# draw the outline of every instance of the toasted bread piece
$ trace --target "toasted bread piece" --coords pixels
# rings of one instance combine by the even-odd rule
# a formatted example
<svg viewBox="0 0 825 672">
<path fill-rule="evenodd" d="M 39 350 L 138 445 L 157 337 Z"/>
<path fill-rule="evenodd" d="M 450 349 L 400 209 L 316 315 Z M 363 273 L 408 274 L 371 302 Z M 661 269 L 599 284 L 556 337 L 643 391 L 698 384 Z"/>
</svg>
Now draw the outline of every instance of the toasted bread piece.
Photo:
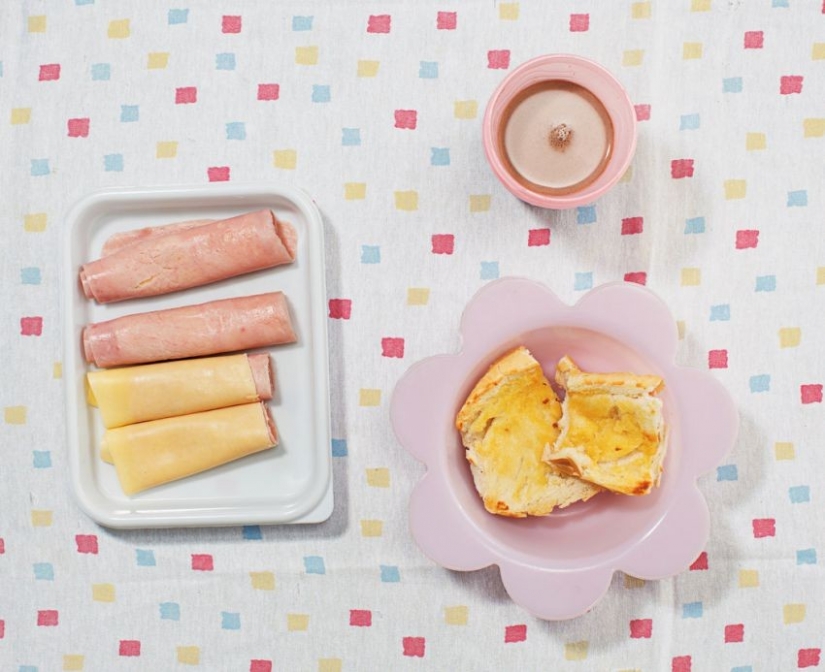
<svg viewBox="0 0 825 672">
<path fill-rule="evenodd" d="M 488 511 L 502 516 L 519 517 L 548 515 L 557 507 L 564 507 L 576 501 L 589 499 L 601 489 L 562 472 L 541 460 L 545 445 L 554 442 L 558 434 L 557 424 L 561 416 L 561 406 L 539 364 L 525 347 L 519 347 L 497 360 L 475 386 L 457 415 L 456 427 L 460 431 L 476 487 Z"/>
<path fill-rule="evenodd" d="M 666 447 L 666 430 L 662 412 L 662 401 L 653 395 L 663 388 L 664 382 L 657 376 L 626 373 L 588 373 L 581 371 L 569 357 L 564 357 L 557 365 L 555 380 L 567 392 L 562 405 L 562 418 L 559 424 L 560 434 L 545 450 L 544 459 L 562 471 L 616 492 L 631 495 L 646 495 L 659 484 Z"/>
</svg>

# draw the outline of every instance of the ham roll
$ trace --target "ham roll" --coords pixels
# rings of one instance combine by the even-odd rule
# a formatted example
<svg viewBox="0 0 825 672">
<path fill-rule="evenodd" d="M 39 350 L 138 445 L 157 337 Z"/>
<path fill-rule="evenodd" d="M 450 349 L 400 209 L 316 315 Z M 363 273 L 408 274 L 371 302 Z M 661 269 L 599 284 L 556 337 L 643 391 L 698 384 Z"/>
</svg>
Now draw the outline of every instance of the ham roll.
<svg viewBox="0 0 825 672">
<path fill-rule="evenodd" d="M 81 266 L 79 277 L 84 294 L 101 304 L 142 297 L 158 296 L 293 262 L 296 250 L 296 232 L 290 224 L 279 221 L 271 210 L 261 210 L 231 218 L 191 227 L 180 227 L 160 233 L 137 234 L 138 239 L 101 258 Z"/>
<path fill-rule="evenodd" d="M 291 321 L 287 300 L 282 291 L 232 298 L 175 308 L 128 315 L 111 320 L 87 325 L 82 331 L 82 346 L 86 361 L 102 368 L 190 358 L 290 343 L 297 341 Z"/>
<path fill-rule="evenodd" d="M 264 403 L 259 402 L 146 422 L 108 430 L 104 434 L 101 444 L 102 453 L 109 456 L 115 467 L 120 484 L 125 494 L 132 495 L 153 487 L 202 472 L 277 445 L 278 440 L 276 427 Z"/>
<path fill-rule="evenodd" d="M 130 230 L 113 234 L 104 243 L 101 252 L 101 256 L 107 256 L 114 253 L 127 246 L 140 241 L 169 233 L 182 231 L 214 222 L 217 220 L 209 219 L 198 219 L 145 228 Z"/>
<path fill-rule="evenodd" d="M 87 394 L 90 404 L 99 408 L 104 426 L 108 429 L 136 423 L 271 399 L 273 394 L 273 379 L 270 358 L 267 353 L 253 355 L 241 354 L 200 358 L 88 372 L 87 377 Z"/>
</svg>

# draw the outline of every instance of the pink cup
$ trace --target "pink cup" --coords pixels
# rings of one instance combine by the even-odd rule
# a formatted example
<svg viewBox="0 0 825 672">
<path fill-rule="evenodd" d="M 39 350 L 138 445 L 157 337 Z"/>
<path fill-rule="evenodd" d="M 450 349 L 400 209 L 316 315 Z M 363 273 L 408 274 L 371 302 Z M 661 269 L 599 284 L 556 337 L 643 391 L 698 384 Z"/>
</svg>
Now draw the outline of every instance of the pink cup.
<svg viewBox="0 0 825 672">
<path fill-rule="evenodd" d="M 495 174 L 506 188 L 518 198 L 530 204 L 549 209 L 567 209 L 591 203 L 610 189 L 625 173 L 633 157 L 636 145 L 636 126 L 635 109 L 625 90 L 615 77 L 600 65 L 588 59 L 568 54 L 551 54 L 537 57 L 526 62 L 514 70 L 502 81 L 489 100 L 483 122 L 483 140 L 486 156 Z M 603 168 L 598 176 L 580 189 L 563 194 L 550 194 L 530 186 L 528 181 L 517 179 L 505 155 L 501 140 L 505 113 L 512 101 L 529 87 L 552 80 L 579 85 L 591 93 L 602 104 L 612 123 L 612 148 Z"/>
</svg>

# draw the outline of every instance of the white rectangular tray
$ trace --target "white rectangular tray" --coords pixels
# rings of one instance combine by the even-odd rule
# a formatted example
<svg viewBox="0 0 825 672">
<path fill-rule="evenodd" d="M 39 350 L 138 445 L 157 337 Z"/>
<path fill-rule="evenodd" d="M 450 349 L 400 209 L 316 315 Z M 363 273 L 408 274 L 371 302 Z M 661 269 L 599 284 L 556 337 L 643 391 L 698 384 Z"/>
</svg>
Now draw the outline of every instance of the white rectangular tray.
<svg viewBox="0 0 825 672">
<path fill-rule="evenodd" d="M 315 203 L 301 190 L 267 185 L 214 185 L 106 190 L 84 197 L 68 212 L 63 247 L 63 315 L 65 346 L 64 371 L 67 411 L 68 455 L 73 488 L 81 509 L 102 525 L 118 528 L 178 527 L 249 524 L 316 523 L 328 519 L 333 509 L 330 439 L 329 388 L 323 222 Z M 279 431 L 279 446 L 214 469 L 128 497 L 122 493 L 113 467 L 98 458 L 103 429 L 98 410 L 87 405 L 83 377 L 91 367 L 83 358 L 80 334 L 84 325 L 129 314 L 279 290 L 286 294 L 298 340 L 292 344 L 263 349 L 271 354 L 276 380 L 276 393 L 268 405 Z M 267 207 L 295 227 L 299 238 L 295 263 L 168 295 L 101 305 L 85 298 L 77 280 L 80 264 L 98 258 L 104 241 L 115 232 L 192 219 L 220 219 Z"/>
</svg>

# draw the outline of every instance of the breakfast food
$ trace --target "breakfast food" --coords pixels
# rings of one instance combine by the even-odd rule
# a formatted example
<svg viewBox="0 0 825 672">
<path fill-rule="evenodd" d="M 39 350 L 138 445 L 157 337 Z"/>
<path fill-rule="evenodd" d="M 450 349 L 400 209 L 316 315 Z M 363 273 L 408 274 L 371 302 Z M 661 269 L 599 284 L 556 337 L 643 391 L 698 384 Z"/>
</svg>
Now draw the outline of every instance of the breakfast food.
<svg viewBox="0 0 825 672">
<path fill-rule="evenodd" d="M 518 347 L 496 361 L 474 387 L 457 415 L 456 426 L 461 435 L 476 487 L 488 512 L 508 517 L 543 516 L 577 501 L 588 499 L 600 491 L 600 487 L 561 472 L 552 465 L 541 461 L 545 446 L 555 441 L 558 435 L 557 425 L 561 416 L 560 404 L 540 365 L 525 347 Z"/>
<path fill-rule="evenodd" d="M 558 362 L 555 380 L 565 391 L 558 437 L 549 443 L 543 457 L 548 463 L 570 475 L 576 476 L 615 492 L 631 495 L 646 495 L 659 483 L 666 446 L 665 426 L 662 413 L 662 401 L 654 395 L 663 388 L 663 380 L 657 376 L 626 373 L 589 373 L 581 371 L 569 356 Z"/>
<path fill-rule="evenodd" d="M 296 342 L 286 298 L 282 291 L 262 294 L 232 298 L 175 308 L 129 315 L 102 322 L 89 324 L 83 329 L 82 344 L 85 360 L 102 368 L 203 356 Z"/>
<path fill-rule="evenodd" d="M 134 424 L 105 431 L 100 451 L 109 454 L 115 467 L 120 484 L 125 494 L 132 495 L 156 486 L 193 475 L 277 445 L 277 431 L 264 403 L 258 402 Z"/>
<path fill-rule="evenodd" d="M 103 425 L 108 429 L 141 422 L 270 399 L 273 393 L 273 378 L 269 354 L 237 354 L 158 363 L 88 372 L 87 377 L 87 393 L 90 404 L 99 408 Z"/>
<path fill-rule="evenodd" d="M 290 224 L 278 220 L 270 209 L 254 212 L 189 228 L 185 227 L 158 235 L 144 235 L 141 239 L 99 259 L 82 265 L 79 274 L 82 289 L 87 298 L 92 298 L 100 304 L 141 297 L 156 296 L 207 284 L 244 274 L 293 262 L 296 252 L 296 232 Z"/>
<path fill-rule="evenodd" d="M 107 256 L 133 243 L 141 241 L 145 239 L 193 228 L 216 221 L 212 219 L 196 219 L 156 226 L 129 230 L 112 234 L 104 243 L 101 250 L 101 256 Z"/>
</svg>

